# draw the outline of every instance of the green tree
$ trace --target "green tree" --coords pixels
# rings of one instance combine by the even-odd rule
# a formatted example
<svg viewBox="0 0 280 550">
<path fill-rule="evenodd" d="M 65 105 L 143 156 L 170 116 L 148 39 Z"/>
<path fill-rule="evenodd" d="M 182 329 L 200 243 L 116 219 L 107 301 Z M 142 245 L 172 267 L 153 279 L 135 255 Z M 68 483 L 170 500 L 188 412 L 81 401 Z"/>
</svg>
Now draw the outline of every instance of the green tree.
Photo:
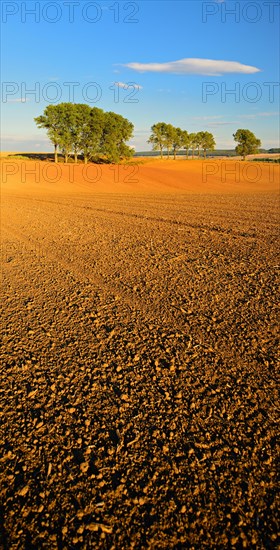
<svg viewBox="0 0 280 550">
<path fill-rule="evenodd" d="M 257 153 L 261 146 L 261 142 L 250 130 L 246 129 L 238 129 L 235 134 L 233 134 L 234 139 L 238 144 L 235 149 L 236 153 L 242 156 L 242 160 L 244 161 L 247 155 Z"/>
<path fill-rule="evenodd" d="M 191 134 L 190 134 L 185 130 L 183 130 L 182 133 L 182 146 L 186 151 L 186 157 L 187 161 L 189 157 L 189 150 L 191 146 Z"/>
<path fill-rule="evenodd" d="M 83 154 L 85 163 L 99 155 L 103 155 L 110 161 L 115 162 L 133 155 L 134 150 L 125 143 L 132 136 L 133 128 L 133 124 L 120 115 L 112 112 L 106 113 L 101 109 L 94 107 L 92 108 L 85 104 L 62 103 L 57 105 L 51 105 L 46 108 L 43 115 L 34 119 L 39 128 L 47 128 L 47 133 L 55 148 L 55 162 L 57 162 L 57 150 L 60 149 L 64 155 L 65 162 L 68 162 L 69 156 L 73 151 L 75 162 L 77 162 L 79 152 Z"/>
<path fill-rule="evenodd" d="M 39 128 L 47 128 L 47 133 L 55 148 L 55 162 L 59 161 L 58 160 L 57 152 L 59 148 L 64 155 L 65 162 L 68 162 L 69 155 L 73 149 L 73 129 L 75 126 L 75 105 L 71 103 L 63 103 L 56 105 L 50 105 L 45 109 L 44 114 L 34 119 Z"/>
<path fill-rule="evenodd" d="M 161 122 L 154 124 L 151 128 L 152 133 L 147 143 L 151 143 L 154 151 L 158 151 L 159 149 L 160 153 L 161 159 L 163 158 L 163 151 L 165 144 L 165 136 L 166 128 L 167 124 L 163 122 Z"/>
<path fill-rule="evenodd" d="M 91 107 L 85 104 L 72 104 L 72 118 L 70 128 L 71 142 L 72 146 L 72 150 L 74 154 L 74 162 L 77 163 L 78 159 L 78 155 L 83 149 L 83 144 L 85 128 L 88 124 L 89 118 L 90 120 Z"/>
<path fill-rule="evenodd" d="M 198 158 L 200 158 L 200 151 L 202 147 L 203 140 L 203 136 L 204 132 L 198 132 L 197 134 L 196 132 L 195 143 L 195 147 L 197 148 L 198 154 Z"/>
<path fill-rule="evenodd" d="M 172 127 L 172 143 L 173 157 L 175 161 L 176 159 L 176 155 L 179 149 L 180 150 L 182 148 L 183 144 L 183 131 L 179 128 Z"/>
<path fill-rule="evenodd" d="M 194 159 L 194 152 L 197 146 L 197 134 L 195 133 L 190 133 L 189 136 L 190 144 L 190 148 L 192 151 L 192 159 Z"/>
<path fill-rule="evenodd" d="M 132 123 L 120 115 L 113 112 L 106 112 L 105 115 L 103 131 L 101 141 L 101 153 L 111 162 L 118 162 L 123 159 L 126 159 L 133 155 L 133 149 L 128 146 L 124 143 L 132 137 L 134 127 Z"/>
<path fill-rule="evenodd" d="M 201 132 L 199 133 L 200 137 L 200 145 L 204 152 L 204 158 L 206 158 L 206 154 L 207 150 L 213 151 L 215 148 L 216 143 L 215 142 L 213 134 L 206 131 L 207 132 Z"/>
<path fill-rule="evenodd" d="M 96 107 L 91 108 L 87 105 L 83 105 L 83 107 L 80 111 L 79 118 L 79 122 L 80 133 L 79 140 L 79 149 L 83 156 L 85 165 L 89 161 L 101 154 L 102 150 L 102 140 L 105 122 L 106 114 L 103 110 Z"/>
<path fill-rule="evenodd" d="M 73 151 L 73 128 L 75 128 L 75 113 L 76 115 L 75 105 L 71 103 L 62 103 L 57 106 L 59 114 L 59 119 L 58 142 L 59 148 L 64 155 L 65 164 L 66 162 L 67 164 L 70 153 Z"/>
<path fill-rule="evenodd" d="M 58 151 L 60 132 L 60 112 L 59 105 L 48 105 L 44 111 L 43 115 L 39 116 L 34 119 L 36 124 L 40 128 L 47 128 L 47 134 L 50 140 L 54 146 L 54 157 L 56 164 L 58 161 Z"/>
<path fill-rule="evenodd" d="M 173 143 L 174 132 L 174 128 L 171 124 L 167 124 L 165 125 L 164 134 L 164 145 L 167 150 L 167 157 L 169 160 L 170 156 L 170 150 L 172 149 Z"/>
</svg>

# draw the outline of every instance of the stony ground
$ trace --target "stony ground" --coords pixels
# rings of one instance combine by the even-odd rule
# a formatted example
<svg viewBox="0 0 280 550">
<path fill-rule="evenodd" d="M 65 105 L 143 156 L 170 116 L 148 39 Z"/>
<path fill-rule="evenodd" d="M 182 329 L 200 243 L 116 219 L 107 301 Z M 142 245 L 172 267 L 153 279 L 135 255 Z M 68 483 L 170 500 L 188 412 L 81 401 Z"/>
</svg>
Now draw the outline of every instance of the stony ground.
<svg viewBox="0 0 280 550">
<path fill-rule="evenodd" d="M 217 195 L 96 195 L 28 194 L 22 186 L 17 193 L 5 191 L 2 201 L 2 286 L 3 290 L 0 406 L 1 472 L 0 547 L 7 550 L 99 549 L 120 550 L 222 549 L 226 548 L 275 549 L 280 532 L 276 469 L 279 408 L 277 357 L 277 280 L 280 264 L 277 254 L 278 207 L 277 194 Z"/>
</svg>

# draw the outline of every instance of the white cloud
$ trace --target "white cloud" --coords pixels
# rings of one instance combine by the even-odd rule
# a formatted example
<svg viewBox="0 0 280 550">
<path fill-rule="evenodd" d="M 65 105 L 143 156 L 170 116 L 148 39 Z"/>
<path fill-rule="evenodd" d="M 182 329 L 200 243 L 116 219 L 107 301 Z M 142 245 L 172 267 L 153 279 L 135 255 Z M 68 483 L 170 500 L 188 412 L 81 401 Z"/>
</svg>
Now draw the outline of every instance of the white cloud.
<svg viewBox="0 0 280 550">
<path fill-rule="evenodd" d="M 2 141 L 9 142 L 9 143 L 18 142 L 33 142 L 37 143 L 38 137 L 38 135 L 34 134 L 28 136 L 24 134 L 17 134 L 19 135 L 11 134 L 5 134 L 7 135 L 2 135 Z M 48 138 L 45 136 L 41 136 L 43 137 L 40 137 L 41 142 L 48 143 L 50 142 Z"/>
<path fill-rule="evenodd" d="M 267 149 L 276 147 L 279 148 L 279 140 L 273 140 L 267 141 L 269 140 L 263 140 L 262 143 L 262 147 L 267 148 Z"/>
<path fill-rule="evenodd" d="M 238 124 L 238 121 L 223 121 L 225 122 L 219 121 L 221 122 L 214 122 L 210 124 L 207 125 L 207 128 L 215 128 L 223 126 L 233 125 L 234 124 Z"/>
<path fill-rule="evenodd" d="M 196 58 L 187 58 L 179 60 L 163 63 L 145 63 L 133 62 L 122 65 L 138 72 L 153 72 L 162 73 L 185 74 L 196 74 L 208 76 L 220 76 L 226 73 L 232 73 L 251 74 L 259 72 L 261 70 L 253 66 L 245 65 L 235 61 L 216 60 Z"/>
<path fill-rule="evenodd" d="M 134 89 L 141 89 L 144 88 L 140 85 L 133 82 L 129 82 L 125 83 L 121 82 L 114 82 L 114 84 L 120 88 L 127 89 L 130 87 L 134 87 Z"/>
<path fill-rule="evenodd" d="M 246 119 L 250 120 L 255 119 L 258 117 L 264 117 L 279 116 L 279 112 L 275 111 L 276 112 L 263 112 L 248 114 L 237 115 L 237 120 L 228 121 L 220 120 L 225 117 L 222 115 L 204 116 L 192 117 L 192 121 L 200 121 L 209 122 L 206 125 L 207 128 L 213 128 L 221 126 L 225 126 L 235 124 L 240 124 L 240 119 Z"/>
<path fill-rule="evenodd" d="M 127 88 L 127 84 L 124 83 L 119 81 L 120 82 L 114 82 L 115 85 L 121 88 Z"/>
<path fill-rule="evenodd" d="M 214 115 L 212 116 L 204 116 L 192 117 L 192 120 L 204 120 L 202 121 L 214 120 L 219 119 L 224 117 L 221 115 Z"/>
<path fill-rule="evenodd" d="M 31 98 L 27 98 L 23 97 L 24 98 L 15 98 L 7 99 L 7 103 L 25 103 L 31 100 L 29 99 Z"/>
<path fill-rule="evenodd" d="M 279 114 L 279 111 L 275 111 L 277 112 L 262 112 L 258 113 L 258 116 L 279 116 L 280 112 Z"/>
<path fill-rule="evenodd" d="M 238 118 L 249 119 L 254 119 L 258 117 L 264 117 L 279 116 L 279 112 L 277 111 L 275 112 L 262 112 L 251 114 L 246 114 L 238 115 Z"/>
</svg>

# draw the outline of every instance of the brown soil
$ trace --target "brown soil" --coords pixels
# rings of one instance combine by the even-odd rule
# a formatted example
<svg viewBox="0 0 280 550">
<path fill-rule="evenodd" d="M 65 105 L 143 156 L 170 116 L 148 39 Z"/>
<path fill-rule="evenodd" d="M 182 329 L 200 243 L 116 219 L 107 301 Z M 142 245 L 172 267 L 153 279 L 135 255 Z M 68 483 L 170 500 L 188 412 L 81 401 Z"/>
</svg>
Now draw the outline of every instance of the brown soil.
<svg viewBox="0 0 280 550">
<path fill-rule="evenodd" d="M 80 165 L 72 178 L 66 165 L 61 167 L 60 179 L 54 182 L 55 168 L 48 163 L 3 160 L 2 165 L 2 280 L 3 296 L 0 404 L 1 426 L 0 547 L 4 549 L 46 550 L 93 549 L 111 550 L 232 549 L 275 549 L 279 535 L 276 469 L 279 404 L 277 372 L 277 279 L 280 261 L 277 256 L 279 210 L 277 194 L 279 167 L 259 163 L 258 178 L 238 170 L 222 180 L 222 165 L 215 161 L 217 172 L 205 180 L 203 162 L 162 161 L 142 163 L 132 177 L 128 167 L 103 166 L 100 180 L 93 183 Z M 123 180 L 128 174 L 137 181 Z M 26 173 L 33 167 L 35 175 Z"/>
</svg>

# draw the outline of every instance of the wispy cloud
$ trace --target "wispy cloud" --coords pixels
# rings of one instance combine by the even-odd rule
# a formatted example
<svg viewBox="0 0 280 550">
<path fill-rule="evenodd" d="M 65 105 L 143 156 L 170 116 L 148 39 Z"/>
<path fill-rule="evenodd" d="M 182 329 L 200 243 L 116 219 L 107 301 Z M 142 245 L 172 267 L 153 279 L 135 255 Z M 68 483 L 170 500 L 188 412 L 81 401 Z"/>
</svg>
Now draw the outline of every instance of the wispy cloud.
<svg viewBox="0 0 280 550">
<path fill-rule="evenodd" d="M 38 135 L 35 134 L 27 136 L 26 134 L 17 134 L 19 135 L 11 134 L 5 134 L 7 135 L 2 135 L 2 141 L 11 143 L 18 142 L 36 142 L 37 144 L 38 139 Z M 40 142 L 44 144 L 49 143 L 49 139 L 45 136 L 40 136 Z"/>
<path fill-rule="evenodd" d="M 218 122 L 214 122 L 210 124 L 207 125 L 207 128 L 215 128 L 223 126 L 233 125 L 234 124 L 238 124 L 238 121 L 220 121 Z"/>
<path fill-rule="evenodd" d="M 7 103 L 25 103 L 31 100 L 29 99 L 31 98 L 27 98 L 23 97 L 21 98 L 9 98 L 7 99 Z"/>
<path fill-rule="evenodd" d="M 241 119 L 254 119 L 258 117 L 269 117 L 274 116 L 272 117 L 279 116 L 279 111 L 275 111 L 273 112 L 262 112 L 251 114 L 246 114 L 238 115 L 238 118 Z"/>
<path fill-rule="evenodd" d="M 211 116 L 204 116 L 192 117 L 192 120 L 199 120 L 206 121 L 210 120 L 208 121 L 219 119 L 224 117 L 221 115 L 213 115 Z"/>
<path fill-rule="evenodd" d="M 250 114 L 242 114 L 236 116 L 237 120 L 231 120 L 233 121 L 225 120 L 220 120 L 225 118 L 223 115 L 201 116 L 196 117 L 192 117 L 192 120 L 196 122 L 199 121 L 205 122 L 207 128 L 216 128 L 236 124 L 240 124 L 242 119 L 249 120 L 253 120 L 259 117 L 270 117 L 275 116 L 273 117 L 279 116 L 280 113 L 277 111 L 272 111 L 270 112 L 262 112 Z"/>
<path fill-rule="evenodd" d="M 172 73 L 175 74 L 196 74 L 208 76 L 220 76 L 227 73 L 251 74 L 260 72 L 260 69 L 254 66 L 246 65 L 236 61 L 215 60 L 196 58 L 186 58 L 180 60 L 163 63 L 145 63 L 133 62 L 122 65 L 128 68 L 140 72 Z"/>
<path fill-rule="evenodd" d="M 136 83 L 132 82 L 126 82 L 128 83 L 120 82 L 114 82 L 114 84 L 120 88 L 127 89 L 129 88 L 127 87 L 134 87 L 136 89 L 141 89 L 144 88 L 140 85 Z"/>
<path fill-rule="evenodd" d="M 279 116 L 280 112 L 278 111 L 274 111 L 276 112 L 264 112 L 258 113 L 258 116 L 263 116 L 267 117 L 268 116 Z"/>
<path fill-rule="evenodd" d="M 259 117 L 270 117 L 275 116 L 273 117 L 279 116 L 280 113 L 277 111 L 272 111 L 270 112 L 262 112 L 250 114 L 245 114 L 237 115 L 237 120 L 228 121 L 222 120 L 224 117 L 223 115 L 203 116 L 196 117 L 192 117 L 192 121 L 198 121 L 209 122 L 206 125 L 207 128 L 215 128 L 228 125 L 239 124 L 242 119 L 249 120 L 253 120 Z"/>
</svg>

